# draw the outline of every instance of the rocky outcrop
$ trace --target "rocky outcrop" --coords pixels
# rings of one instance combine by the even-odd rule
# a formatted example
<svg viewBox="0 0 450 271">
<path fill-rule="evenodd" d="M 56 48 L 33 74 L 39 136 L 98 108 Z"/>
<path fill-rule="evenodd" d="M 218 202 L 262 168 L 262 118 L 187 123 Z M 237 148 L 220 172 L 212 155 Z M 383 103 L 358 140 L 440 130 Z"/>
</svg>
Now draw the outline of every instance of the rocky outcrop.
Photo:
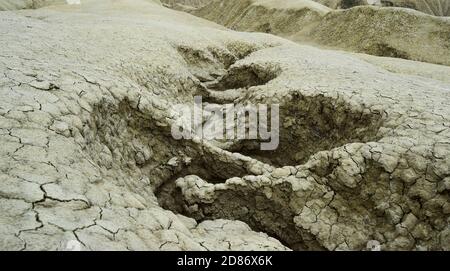
<svg viewBox="0 0 450 271">
<path fill-rule="evenodd" d="M 380 56 L 394 57 L 446 65 L 450 65 L 450 19 L 443 17 L 433 17 L 409 9 L 387 8 L 364 6 L 343 10 L 333 10 L 311 1 L 305 0 L 297 1 L 293 0 L 285 1 L 283 5 L 279 5 L 277 1 L 248 0 L 247 1 L 232 0 L 228 1 L 216 1 L 205 7 L 192 11 L 193 14 L 222 24 L 232 29 L 247 31 L 255 31 L 272 33 L 299 42 L 311 43 L 329 47 L 365 53 Z"/>
<path fill-rule="evenodd" d="M 368 243 L 377 242 L 386 250 L 449 250 L 450 236 L 450 84 L 426 77 L 395 74 L 344 53 L 304 46 L 268 34 L 233 32 L 212 23 L 141 0 L 98 0 L 73 6 L 0 13 L 0 71 L 0 229 L 0 250 L 45 250 L 68 249 L 74 242 L 87 250 L 329 250 L 366 249 Z M 194 105 L 194 95 L 203 95 L 205 104 L 280 104 L 280 146 L 274 151 L 258 151 L 259 140 L 232 140 L 229 144 L 198 138 L 175 140 L 170 129 L 176 120 L 174 104 Z"/>
</svg>

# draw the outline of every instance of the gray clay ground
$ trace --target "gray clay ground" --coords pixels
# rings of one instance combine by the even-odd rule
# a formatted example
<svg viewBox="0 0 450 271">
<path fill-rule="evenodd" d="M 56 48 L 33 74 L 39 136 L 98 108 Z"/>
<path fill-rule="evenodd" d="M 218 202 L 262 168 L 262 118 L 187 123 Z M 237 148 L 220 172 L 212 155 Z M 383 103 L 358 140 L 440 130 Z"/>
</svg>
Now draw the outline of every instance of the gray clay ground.
<svg viewBox="0 0 450 271">
<path fill-rule="evenodd" d="M 387 250 L 450 250 L 450 86 L 447 67 L 433 66 L 441 74 L 436 77 L 411 70 L 421 65 L 404 59 L 399 65 L 373 59 L 302 45 L 267 34 L 235 32 L 202 19 L 163 7 L 157 2 L 138 0 L 85 0 L 82 5 L 49 7 L 44 9 L 0 12 L 0 250 L 65 250 L 69 240 L 78 240 L 86 250 L 364 250 L 369 241 L 376 240 Z M 177 141 L 169 134 L 173 118 L 172 105 L 180 103 L 192 104 L 194 95 L 203 95 L 205 102 L 279 103 L 281 115 L 280 147 L 275 151 L 261 152 L 254 149 L 254 142 L 237 141 L 225 148 L 219 144 L 198 139 Z"/>
</svg>

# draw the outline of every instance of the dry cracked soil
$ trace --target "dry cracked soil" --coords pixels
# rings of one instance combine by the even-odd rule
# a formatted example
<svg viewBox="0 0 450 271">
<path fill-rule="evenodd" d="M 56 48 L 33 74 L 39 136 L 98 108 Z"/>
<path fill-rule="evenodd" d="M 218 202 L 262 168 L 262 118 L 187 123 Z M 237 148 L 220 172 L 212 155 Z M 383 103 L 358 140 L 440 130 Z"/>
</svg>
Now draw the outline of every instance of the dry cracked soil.
<svg viewBox="0 0 450 271">
<path fill-rule="evenodd" d="M 12 6 L 12 1 L 2 0 L 0 17 L 0 250 L 65 250 L 71 241 L 78 241 L 83 250 L 365 250 L 370 242 L 377 241 L 383 250 L 450 250 L 450 66 L 450 52 L 449 19 L 400 8 L 360 7 L 335 11 L 312 1 L 288 1 L 278 8 L 273 1 L 214 1 L 205 6 L 205 1 L 178 1 L 190 12 L 223 25 L 168 8 L 174 1 L 128 0 L 82 0 L 78 6 L 30 0 L 31 6 Z M 176 120 L 174 104 L 193 105 L 197 95 L 202 95 L 204 104 L 280 104 L 279 148 L 264 152 L 258 148 L 261 140 L 234 140 L 228 144 L 196 137 L 176 141 L 170 132 Z M 295 18 L 312 23 L 303 29 L 290 26 L 282 18 Z M 308 37 L 313 44 L 302 43 L 300 37 Z M 253 32 L 236 32 L 224 26 Z M 321 47 L 332 43 L 334 50 Z M 383 30 L 372 30 L 376 24 Z M 355 39 L 346 39 L 353 32 Z"/>
</svg>

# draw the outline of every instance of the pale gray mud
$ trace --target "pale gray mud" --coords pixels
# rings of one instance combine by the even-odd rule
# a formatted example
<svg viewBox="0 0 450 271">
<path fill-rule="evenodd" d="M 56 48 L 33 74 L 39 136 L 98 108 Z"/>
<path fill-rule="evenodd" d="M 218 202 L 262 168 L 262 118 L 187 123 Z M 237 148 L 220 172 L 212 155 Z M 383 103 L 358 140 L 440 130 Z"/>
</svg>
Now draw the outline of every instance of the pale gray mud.
<svg viewBox="0 0 450 271">
<path fill-rule="evenodd" d="M 268 34 L 235 32 L 199 18 L 165 8 L 158 2 L 139 0 L 86 0 L 80 5 L 63 5 L 34 10 L 0 12 L 0 185 L 0 250 L 64 250 L 72 239 L 80 242 L 85 250 L 365 250 L 368 242 L 376 239 L 384 250 L 450 250 L 450 85 L 446 82 L 419 76 L 394 73 L 347 54 L 304 46 Z M 170 129 L 175 120 L 174 104 L 193 105 L 195 95 L 203 95 L 205 104 L 250 103 L 280 104 L 280 145 L 276 151 L 260 152 L 258 140 L 236 140 L 228 144 L 196 138 L 175 141 Z"/>
</svg>

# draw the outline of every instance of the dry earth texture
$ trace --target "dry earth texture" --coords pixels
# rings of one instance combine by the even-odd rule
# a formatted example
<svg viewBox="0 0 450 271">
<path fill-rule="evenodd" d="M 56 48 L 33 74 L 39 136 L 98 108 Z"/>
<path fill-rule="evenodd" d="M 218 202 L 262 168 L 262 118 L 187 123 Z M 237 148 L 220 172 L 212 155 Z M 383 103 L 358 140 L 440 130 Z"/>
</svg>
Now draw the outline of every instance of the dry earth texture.
<svg viewBox="0 0 450 271">
<path fill-rule="evenodd" d="M 367 4 L 372 4 L 381 6 L 386 7 L 400 7 L 414 9 L 431 15 L 440 16 L 450 16 L 450 0 L 370 0 L 373 2 L 367 1 Z"/>
<path fill-rule="evenodd" d="M 437 16 L 450 16 L 450 0 L 381 0 L 381 4 L 384 6 L 402 7 L 414 9 L 422 12 Z"/>
<path fill-rule="evenodd" d="M 450 16 L 450 0 L 312 0 L 334 9 L 338 9 L 340 8 L 344 9 L 362 5 L 372 5 L 386 7 L 398 7 L 414 9 L 431 15 L 440 16 Z"/>
<path fill-rule="evenodd" d="M 367 0 L 313 0 L 311 1 L 317 2 L 333 9 L 343 9 L 350 8 L 355 6 L 364 5 L 368 5 L 369 3 L 368 4 Z M 370 2 L 370 4 L 373 4 L 371 3 L 376 4 L 379 2 Z"/>
<path fill-rule="evenodd" d="M 319 45 L 375 55 L 401 58 L 439 64 L 450 65 L 450 17 L 441 17 L 431 16 L 414 10 L 402 8 L 383 8 L 371 6 L 363 6 L 342 10 L 333 10 L 318 3 L 308 0 L 289 0 L 280 2 L 275 0 L 217 0 L 202 8 L 192 11 L 193 14 L 216 22 L 236 30 L 265 32 L 275 34 L 299 42 L 311 42 Z"/>
<path fill-rule="evenodd" d="M 212 1 L 210 0 L 161 0 L 162 3 L 170 7 L 175 7 L 181 5 L 181 6 L 185 6 L 193 8 L 197 8 L 202 7 L 206 5 Z"/>
<path fill-rule="evenodd" d="M 79 5 L 0 13 L 0 214 L 0 250 L 65 250 L 69 240 L 78 240 L 86 250 L 288 250 L 363 250 L 370 241 L 377 240 L 385 250 L 450 250 L 450 85 L 447 78 L 395 73 L 349 54 L 303 46 L 268 34 L 235 32 L 187 14 L 167 9 L 152 1 L 134 0 L 85 0 Z M 226 146 L 198 139 L 176 141 L 169 132 L 176 116 L 171 106 L 179 103 L 192 104 L 194 95 L 203 95 L 205 103 L 279 103 L 281 116 L 280 147 L 274 152 L 260 152 L 255 141 L 236 141 Z M 413 70 L 414 63 L 404 61 L 391 69 Z"/>
</svg>

